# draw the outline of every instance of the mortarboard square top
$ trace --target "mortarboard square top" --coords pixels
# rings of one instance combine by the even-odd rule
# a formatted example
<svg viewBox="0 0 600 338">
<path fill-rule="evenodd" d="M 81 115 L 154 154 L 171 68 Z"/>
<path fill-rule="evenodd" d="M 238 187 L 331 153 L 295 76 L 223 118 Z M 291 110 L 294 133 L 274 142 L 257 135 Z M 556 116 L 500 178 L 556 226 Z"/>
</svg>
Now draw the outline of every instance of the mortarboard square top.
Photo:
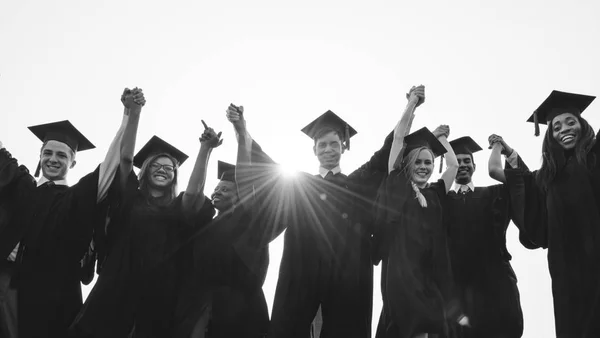
<svg viewBox="0 0 600 338">
<path fill-rule="evenodd" d="M 178 161 L 177 166 L 180 166 L 187 160 L 188 156 L 184 153 L 178 149 L 155 135 L 142 147 L 134 157 L 133 163 L 137 168 L 141 168 L 144 162 L 150 157 L 154 155 L 162 153 L 166 153 L 174 157 Z"/>
<path fill-rule="evenodd" d="M 449 142 L 455 154 L 467 154 L 471 155 L 476 152 L 483 149 L 469 136 L 464 137 L 458 138 L 450 142 Z"/>
<path fill-rule="evenodd" d="M 416 148 L 424 146 L 432 150 L 434 157 L 441 156 L 447 152 L 445 148 L 435 136 L 434 134 L 429 131 L 426 127 L 424 127 L 408 135 L 404 138 L 405 146 L 404 156 L 407 156 L 410 151 Z"/>
<path fill-rule="evenodd" d="M 236 166 L 222 161 L 218 161 L 218 179 L 225 181 L 235 182 L 235 170 Z"/>
<path fill-rule="evenodd" d="M 346 142 L 346 148 L 349 149 L 349 142 L 350 138 L 357 134 L 357 131 L 341 118 L 330 110 L 329 110 L 300 130 L 312 139 L 315 140 L 320 131 L 324 128 L 330 128 L 337 131 L 339 135 L 342 140 L 342 142 Z"/>
<path fill-rule="evenodd" d="M 538 124 L 546 124 L 551 121 L 557 116 L 564 113 L 571 113 L 578 116 L 590 105 L 595 98 L 595 96 L 584 95 L 553 90 L 543 103 L 537 108 L 527 121 L 535 123 L 536 132 L 536 136 L 539 135 L 539 128 Z"/>
<path fill-rule="evenodd" d="M 44 143 L 48 141 L 52 140 L 64 143 L 70 147 L 75 152 L 87 150 L 95 148 L 95 146 L 80 132 L 67 120 L 27 127 L 28 129 Z"/>
</svg>

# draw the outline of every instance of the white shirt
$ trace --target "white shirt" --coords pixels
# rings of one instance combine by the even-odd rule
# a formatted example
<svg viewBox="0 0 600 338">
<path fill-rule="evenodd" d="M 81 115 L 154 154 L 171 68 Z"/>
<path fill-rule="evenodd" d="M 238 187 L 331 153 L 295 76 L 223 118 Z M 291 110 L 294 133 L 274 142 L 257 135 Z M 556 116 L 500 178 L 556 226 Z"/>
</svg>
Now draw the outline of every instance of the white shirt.
<svg viewBox="0 0 600 338">
<path fill-rule="evenodd" d="M 455 192 L 456 193 L 469 189 L 472 191 L 476 190 L 475 189 L 475 187 L 472 181 L 465 185 L 459 184 L 455 182 L 450 190 Z"/>
<path fill-rule="evenodd" d="M 322 178 L 326 178 L 325 177 L 330 171 L 335 175 L 341 173 L 341 169 L 339 165 L 330 170 L 322 167 L 319 167 L 319 173 Z"/>
</svg>

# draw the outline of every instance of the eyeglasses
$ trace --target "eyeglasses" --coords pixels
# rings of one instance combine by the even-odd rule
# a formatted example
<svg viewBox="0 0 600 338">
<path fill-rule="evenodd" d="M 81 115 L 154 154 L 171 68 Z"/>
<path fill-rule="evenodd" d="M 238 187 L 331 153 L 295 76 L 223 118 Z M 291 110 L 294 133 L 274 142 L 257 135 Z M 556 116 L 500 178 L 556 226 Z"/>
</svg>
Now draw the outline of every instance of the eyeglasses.
<svg viewBox="0 0 600 338">
<path fill-rule="evenodd" d="M 161 169 L 161 168 L 168 173 L 173 173 L 175 169 L 173 165 L 163 164 L 161 164 L 157 162 L 153 162 L 150 166 L 150 167 L 153 171 L 157 171 Z"/>
</svg>

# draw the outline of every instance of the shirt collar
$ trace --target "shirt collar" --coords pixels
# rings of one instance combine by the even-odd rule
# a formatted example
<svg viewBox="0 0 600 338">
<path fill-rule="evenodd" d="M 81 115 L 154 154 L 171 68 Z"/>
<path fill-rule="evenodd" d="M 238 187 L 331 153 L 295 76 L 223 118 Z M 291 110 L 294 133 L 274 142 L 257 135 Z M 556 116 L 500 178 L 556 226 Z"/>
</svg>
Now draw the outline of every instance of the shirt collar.
<svg viewBox="0 0 600 338">
<path fill-rule="evenodd" d="M 460 190 L 463 185 L 455 182 L 452 187 L 451 190 L 455 192 L 456 193 L 460 192 Z M 472 191 L 476 190 L 475 189 L 475 187 L 472 181 L 467 184 L 463 186 L 467 186 Z"/>
<path fill-rule="evenodd" d="M 42 176 L 37 182 L 37 185 L 38 187 L 45 183 L 49 181 L 46 177 Z M 67 185 L 67 182 L 64 178 L 63 180 L 59 180 L 53 181 L 55 185 Z"/>
<path fill-rule="evenodd" d="M 319 173 L 322 178 L 326 178 L 325 177 L 328 173 L 330 171 L 335 175 L 341 173 L 341 169 L 339 165 L 330 170 L 322 167 L 319 167 Z"/>
</svg>

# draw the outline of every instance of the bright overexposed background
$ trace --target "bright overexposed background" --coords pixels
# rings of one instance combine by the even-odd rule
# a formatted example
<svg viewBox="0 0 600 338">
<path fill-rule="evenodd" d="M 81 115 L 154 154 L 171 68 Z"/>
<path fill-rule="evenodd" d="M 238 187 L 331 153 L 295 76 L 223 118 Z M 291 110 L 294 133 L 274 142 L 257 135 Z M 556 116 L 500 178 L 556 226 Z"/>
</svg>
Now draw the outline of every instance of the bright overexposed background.
<svg viewBox="0 0 600 338">
<path fill-rule="evenodd" d="M 412 85 L 425 84 L 427 100 L 418 110 L 413 129 L 450 124 L 451 139 L 469 134 L 485 148 L 488 134 L 500 133 L 519 152 L 532 169 L 540 166 L 541 138 L 534 138 L 532 125 L 524 122 L 552 89 L 600 95 L 600 3 L 593 1 L 532 0 L 528 1 L 282 1 L 269 0 L 179 1 L 136 1 L 24 0 L 0 2 L 0 141 L 24 164 L 34 170 L 40 143 L 25 127 L 69 118 L 98 148 L 78 154 L 78 165 L 68 174 L 71 185 L 99 164 L 121 120 L 122 108 L 119 100 L 123 87 L 143 87 L 147 99 L 138 136 L 138 149 L 155 133 L 195 158 L 203 128 L 200 119 L 224 134 L 224 144 L 213 152 L 207 187 L 210 191 L 216 184 L 216 159 L 235 162 L 235 136 L 223 113 L 230 102 L 244 106 L 250 133 L 276 161 L 315 174 L 318 162 L 312 152 L 312 142 L 299 129 L 330 108 L 359 131 L 352 141 L 352 149 L 343 156 L 342 169 L 347 174 L 367 160 L 399 118 L 406 101 L 404 94 Z M 512 225 L 507 238 L 519 282 L 525 319 L 525 338 L 550 337 L 554 335 L 552 297 L 545 250 L 527 251 L 519 245 L 517 233 Z M 281 236 L 271 246 L 272 261 L 264 288 L 270 305 L 274 292 L 282 247 Z M 476 185 L 493 184 L 487 175 L 488 149 L 476 154 L 477 170 L 474 177 Z M 595 102 L 584 115 L 596 129 L 600 127 L 599 104 Z M 375 270 L 374 327 L 380 310 L 379 270 Z M 181 188 L 186 186 L 192 165 L 188 163 L 181 168 Z"/>
</svg>

